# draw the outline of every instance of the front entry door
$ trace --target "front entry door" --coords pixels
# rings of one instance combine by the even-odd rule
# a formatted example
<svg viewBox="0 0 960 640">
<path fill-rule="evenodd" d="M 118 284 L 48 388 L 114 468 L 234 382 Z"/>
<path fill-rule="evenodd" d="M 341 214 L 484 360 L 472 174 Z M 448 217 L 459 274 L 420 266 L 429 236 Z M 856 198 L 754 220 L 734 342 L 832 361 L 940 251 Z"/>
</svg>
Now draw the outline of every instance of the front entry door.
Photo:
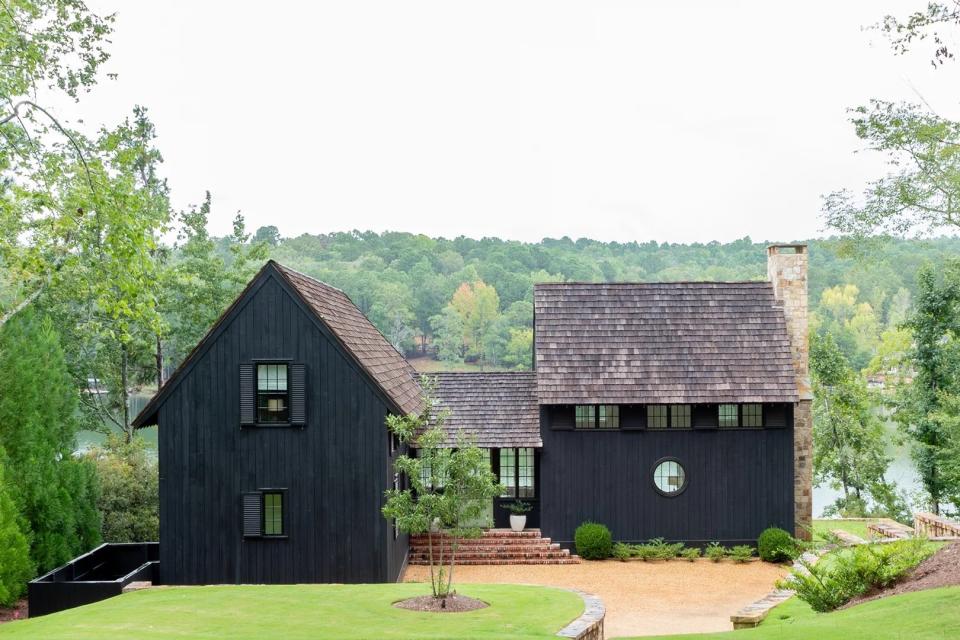
<svg viewBox="0 0 960 640">
<path fill-rule="evenodd" d="M 502 496 L 494 499 L 494 525 L 498 528 L 509 528 L 510 512 L 503 506 L 518 499 L 529 504 L 533 508 L 527 514 L 526 528 L 539 528 L 540 503 L 538 493 L 539 463 L 539 449 L 522 447 L 494 449 L 490 452 L 492 469 L 498 476 L 501 485 L 506 489 Z"/>
</svg>

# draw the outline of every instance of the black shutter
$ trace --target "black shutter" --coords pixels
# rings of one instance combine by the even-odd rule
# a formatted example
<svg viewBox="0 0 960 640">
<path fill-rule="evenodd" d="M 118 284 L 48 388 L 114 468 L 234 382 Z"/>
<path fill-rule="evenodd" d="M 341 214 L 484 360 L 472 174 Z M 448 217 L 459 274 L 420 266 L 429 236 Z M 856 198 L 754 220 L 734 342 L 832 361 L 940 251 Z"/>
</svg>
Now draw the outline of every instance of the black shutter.
<svg viewBox="0 0 960 640">
<path fill-rule="evenodd" d="M 559 406 L 549 406 L 545 408 L 548 413 L 549 426 L 553 430 L 573 430 L 575 427 L 575 409 L 573 405 L 563 405 Z"/>
<path fill-rule="evenodd" d="M 306 372 L 306 368 L 304 364 L 292 364 L 289 366 L 290 376 L 290 421 L 292 425 L 304 425 L 306 422 L 305 402 Z"/>
<path fill-rule="evenodd" d="M 240 421 L 241 425 L 251 425 L 255 424 L 255 412 L 254 365 L 251 363 L 240 364 Z"/>
<path fill-rule="evenodd" d="M 262 494 L 259 492 L 250 492 L 242 494 L 243 526 L 243 537 L 258 537 L 262 535 L 262 525 L 263 521 L 262 504 Z"/>
</svg>

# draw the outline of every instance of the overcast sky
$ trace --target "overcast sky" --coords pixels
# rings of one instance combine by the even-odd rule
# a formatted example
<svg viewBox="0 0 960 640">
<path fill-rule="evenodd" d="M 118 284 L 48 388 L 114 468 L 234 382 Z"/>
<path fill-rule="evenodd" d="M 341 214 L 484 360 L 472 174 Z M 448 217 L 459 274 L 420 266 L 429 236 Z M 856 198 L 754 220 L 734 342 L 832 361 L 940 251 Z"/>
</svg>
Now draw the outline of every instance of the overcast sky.
<svg viewBox="0 0 960 640">
<path fill-rule="evenodd" d="M 956 69 L 932 71 L 926 55 L 896 58 L 880 34 L 860 29 L 891 12 L 903 15 L 924 5 L 923 1 L 819 0 L 799 3 L 699 1 L 675 2 L 472 2 L 210 2 L 90 0 L 96 11 L 118 13 L 107 71 L 119 74 L 117 81 L 105 80 L 79 104 L 60 107 L 63 117 L 83 116 L 88 124 L 116 123 L 137 103 L 147 106 L 156 125 L 176 206 L 199 202 L 208 188 L 214 196 L 213 232 L 226 233 L 235 211 L 242 210 L 251 228 L 274 223 L 284 236 L 355 229 L 397 230 L 447 236 L 490 236 L 535 241 L 547 236 L 632 241 L 789 240 L 821 235 L 820 195 L 844 187 L 858 187 L 884 170 L 879 160 L 860 153 L 845 110 L 875 97 L 918 101 L 917 90 L 943 115 L 960 116 Z"/>
</svg>

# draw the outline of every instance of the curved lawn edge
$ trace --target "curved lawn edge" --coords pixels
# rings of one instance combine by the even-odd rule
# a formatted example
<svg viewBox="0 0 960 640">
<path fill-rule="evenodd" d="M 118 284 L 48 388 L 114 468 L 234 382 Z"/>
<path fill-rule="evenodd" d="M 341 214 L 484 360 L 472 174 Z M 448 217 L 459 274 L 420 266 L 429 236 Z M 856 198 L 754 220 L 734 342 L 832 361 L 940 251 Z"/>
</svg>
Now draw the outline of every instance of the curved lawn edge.
<svg viewBox="0 0 960 640">
<path fill-rule="evenodd" d="M 960 636 L 960 585 L 914 592 L 872 600 L 853 607 L 824 614 L 816 614 L 803 602 L 795 597 L 775 607 L 759 627 L 745 630 L 674 636 L 644 636 L 643 640 L 804 640 L 812 638 L 819 640 L 882 640 L 886 639 L 937 640 Z"/>
<path fill-rule="evenodd" d="M 0 638 L 89 639 L 135 637 L 147 640 L 194 637 L 216 640 L 234 638 L 239 640 L 280 636 L 292 640 L 332 637 L 345 640 L 367 638 L 556 638 L 555 634 L 584 611 L 584 600 L 569 590 L 542 586 L 458 584 L 459 593 L 491 603 L 487 608 L 453 614 L 441 614 L 400 609 L 392 606 L 393 601 L 429 593 L 429 586 L 420 582 L 395 584 L 337 585 L 247 585 L 158 587 L 130 593 L 82 607 L 42 617 L 0 625 Z"/>
</svg>

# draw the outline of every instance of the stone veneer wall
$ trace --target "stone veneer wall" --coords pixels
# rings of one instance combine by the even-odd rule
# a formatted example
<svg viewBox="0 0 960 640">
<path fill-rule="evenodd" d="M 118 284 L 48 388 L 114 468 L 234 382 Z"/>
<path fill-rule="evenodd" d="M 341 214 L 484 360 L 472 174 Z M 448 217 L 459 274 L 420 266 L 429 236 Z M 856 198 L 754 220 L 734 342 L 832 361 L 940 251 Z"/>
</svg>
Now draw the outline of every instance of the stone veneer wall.
<svg viewBox="0 0 960 640">
<path fill-rule="evenodd" d="M 782 303 L 788 331 L 791 341 L 791 350 L 797 378 L 797 388 L 799 399 L 794 408 L 794 435 L 795 535 L 808 540 L 812 523 L 812 390 L 809 373 L 808 296 L 807 289 L 808 257 L 806 245 L 770 245 L 768 249 L 768 278 L 773 286 L 775 297 Z"/>
</svg>

